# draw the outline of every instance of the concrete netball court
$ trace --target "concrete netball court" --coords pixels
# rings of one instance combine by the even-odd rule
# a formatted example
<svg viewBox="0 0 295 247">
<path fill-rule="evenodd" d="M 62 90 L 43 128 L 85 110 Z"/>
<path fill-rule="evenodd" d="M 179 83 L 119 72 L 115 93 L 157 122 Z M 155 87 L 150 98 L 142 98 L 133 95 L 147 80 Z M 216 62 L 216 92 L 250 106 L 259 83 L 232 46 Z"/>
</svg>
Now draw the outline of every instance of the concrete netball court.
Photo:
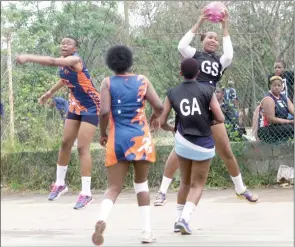
<svg viewBox="0 0 295 247">
<path fill-rule="evenodd" d="M 176 193 L 169 193 L 167 204 L 163 207 L 152 208 L 152 224 L 157 242 L 151 246 L 277 246 L 294 246 L 293 203 L 294 190 L 290 189 L 268 189 L 256 191 L 260 195 L 261 201 L 257 204 L 250 204 L 235 198 L 232 190 L 206 190 L 199 206 L 194 212 L 191 223 L 193 230 L 193 236 L 182 236 L 172 232 L 175 216 L 175 203 Z M 24 196 L 8 195 L 2 195 L 1 210 L 1 246 L 92 246 L 91 236 L 99 209 L 102 193 L 94 195 L 95 200 L 86 210 L 76 211 L 72 209 L 76 199 L 76 195 L 65 195 L 55 202 L 48 202 L 45 195 L 28 195 Z M 121 195 L 110 216 L 105 235 L 105 246 L 139 246 L 140 227 L 138 220 L 139 215 L 134 194 L 127 192 Z M 155 199 L 155 192 L 151 197 Z"/>
</svg>

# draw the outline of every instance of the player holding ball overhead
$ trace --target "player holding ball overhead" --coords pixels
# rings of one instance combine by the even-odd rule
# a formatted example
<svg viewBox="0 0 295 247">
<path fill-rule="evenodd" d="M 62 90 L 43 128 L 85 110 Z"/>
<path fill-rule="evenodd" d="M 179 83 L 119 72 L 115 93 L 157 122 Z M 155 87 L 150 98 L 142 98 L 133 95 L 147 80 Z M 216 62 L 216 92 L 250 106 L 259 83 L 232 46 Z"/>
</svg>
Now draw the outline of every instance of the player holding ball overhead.
<svg viewBox="0 0 295 247">
<path fill-rule="evenodd" d="M 197 22 L 184 36 L 179 42 L 178 49 L 184 58 L 195 58 L 200 66 L 200 72 L 197 78 L 198 82 L 215 88 L 217 84 L 220 80 L 225 69 L 231 64 L 233 57 L 233 48 L 228 29 L 229 24 L 228 17 L 229 19 L 228 11 L 225 6 L 225 5 L 219 2 L 212 2 L 203 9 L 202 14 Z M 239 167 L 235 157 L 232 152 L 230 143 L 224 123 L 215 124 L 213 123 L 211 128 L 217 152 L 224 162 L 234 184 L 237 197 L 253 203 L 258 201 L 258 196 L 250 192 L 246 187 L 243 182 Z M 163 178 L 159 192 L 155 202 L 155 206 L 161 206 L 165 204 L 166 200 L 166 193 L 174 175 L 179 166 L 176 154 L 173 149 L 167 160 Z M 223 54 L 220 56 L 216 54 L 216 50 L 220 46 L 217 33 L 211 31 L 201 34 L 201 41 L 203 45 L 203 50 L 199 51 L 189 45 L 191 43 L 196 34 L 200 34 L 199 29 L 204 22 L 209 21 L 216 23 L 221 23 L 223 30 L 223 36 L 222 40 L 223 48 Z M 176 125 L 178 124 L 176 120 Z"/>
</svg>

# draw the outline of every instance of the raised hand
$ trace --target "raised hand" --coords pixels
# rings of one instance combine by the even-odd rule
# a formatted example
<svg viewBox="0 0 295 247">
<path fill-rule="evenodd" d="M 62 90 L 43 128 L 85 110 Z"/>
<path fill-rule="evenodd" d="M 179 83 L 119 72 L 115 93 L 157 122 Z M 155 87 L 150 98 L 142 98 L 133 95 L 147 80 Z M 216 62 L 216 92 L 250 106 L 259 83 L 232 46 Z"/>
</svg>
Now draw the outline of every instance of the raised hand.
<svg viewBox="0 0 295 247">
<path fill-rule="evenodd" d="M 17 65 L 18 64 L 25 64 L 23 63 L 29 62 L 29 56 L 27 55 L 21 55 L 17 56 L 15 61 Z"/>
<path fill-rule="evenodd" d="M 224 9 L 224 16 L 221 20 L 220 22 L 221 22 L 223 26 L 226 24 L 228 24 L 229 18 L 229 14 L 227 9 Z"/>
<path fill-rule="evenodd" d="M 205 12 L 206 8 L 203 8 L 201 12 L 201 16 L 199 17 L 198 21 L 200 24 L 204 22 L 204 21 L 208 19 L 207 13 L 206 15 Z"/>
<path fill-rule="evenodd" d="M 105 147 L 107 143 L 108 139 L 108 136 L 102 136 L 100 137 L 100 141 L 99 141 L 101 146 Z"/>
<path fill-rule="evenodd" d="M 47 101 L 49 99 L 53 96 L 52 95 L 50 91 L 47 92 L 41 96 L 38 100 L 39 104 L 44 105 Z"/>
</svg>

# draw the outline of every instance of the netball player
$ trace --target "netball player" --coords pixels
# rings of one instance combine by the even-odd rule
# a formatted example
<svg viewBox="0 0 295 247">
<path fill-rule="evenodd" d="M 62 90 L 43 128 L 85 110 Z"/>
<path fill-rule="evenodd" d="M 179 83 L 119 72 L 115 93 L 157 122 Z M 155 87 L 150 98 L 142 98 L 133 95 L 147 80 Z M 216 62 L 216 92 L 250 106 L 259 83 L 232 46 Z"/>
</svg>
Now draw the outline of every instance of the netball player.
<svg viewBox="0 0 295 247">
<path fill-rule="evenodd" d="M 133 56 L 131 51 L 125 46 L 114 46 L 107 52 L 106 62 L 108 66 L 116 75 L 104 79 L 101 86 L 101 102 L 100 142 L 102 146 L 106 146 L 106 159 L 105 164 L 107 169 L 108 183 L 108 188 L 104 195 L 99 216 L 95 228 L 92 240 L 95 245 L 100 245 L 104 242 L 103 234 L 108 216 L 111 211 L 114 204 L 122 189 L 131 162 L 134 167 L 134 187 L 137 198 L 142 224 L 142 232 L 141 243 L 150 243 L 155 240 L 152 235 L 150 219 L 150 200 L 148 182 L 148 175 L 150 164 L 156 160 L 156 154 L 145 113 L 145 104 L 146 100 L 150 103 L 154 111 L 153 112 L 150 123 L 152 126 L 159 121 L 159 118 L 163 110 L 163 105 L 151 83 L 145 76 L 130 73 L 129 70 L 133 62 Z M 109 125 L 109 133 L 106 132 Z"/>
<path fill-rule="evenodd" d="M 199 82 L 209 87 L 215 88 L 224 71 L 231 63 L 233 56 L 233 49 L 228 29 L 228 13 L 226 10 L 224 19 L 221 21 L 223 29 L 223 55 L 219 56 L 215 53 L 219 45 L 218 36 L 216 32 L 207 32 L 201 35 L 201 40 L 203 47 L 203 51 L 198 51 L 190 45 L 195 35 L 199 33 L 200 26 L 206 21 L 207 17 L 203 14 L 195 25 L 184 36 L 179 43 L 178 49 L 184 58 L 192 58 L 196 59 L 200 67 L 200 72 L 197 78 Z M 216 147 L 217 152 L 225 164 L 231 176 L 231 178 L 235 186 L 236 195 L 240 198 L 253 203 L 258 201 L 258 196 L 250 192 L 246 187 L 243 182 L 239 167 L 231 149 L 230 143 L 225 126 L 222 122 L 218 124 L 214 124 L 211 128 Z M 161 206 L 165 204 L 166 200 L 166 193 L 174 175 L 179 166 L 174 149 L 173 149 L 169 156 L 165 167 L 164 174 L 159 192 L 155 202 L 154 203 L 155 206 Z"/>
<path fill-rule="evenodd" d="M 90 145 L 94 136 L 99 121 L 100 99 L 100 95 L 92 83 L 89 72 L 84 63 L 77 52 L 78 48 L 78 43 L 76 39 L 72 37 L 65 37 L 62 41 L 60 46 L 61 50 L 61 58 L 56 58 L 47 56 L 25 55 L 21 55 L 16 58 L 16 63 L 23 64 L 28 62 L 37 63 L 47 66 L 58 66 L 60 79 L 59 82 L 40 98 L 39 102 L 43 104 L 56 93 L 55 92 L 65 85 L 70 89 L 69 102 L 70 100 L 69 111 L 65 123 L 62 143 L 58 157 L 56 175 L 56 180 L 51 189 L 48 200 L 52 201 L 58 199 L 60 196 L 68 191 L 65 181 L 66 174 L 71 154 L 72 147 L 76 139 L 78 139 L 78 150 L 80 159 L 82 180 L 82 188 L 74 209 L 81 209 L 87 206 L 93 199 L 91 193 L 91 180 L 92 160 L 90 152 Z"/>
<path fill-rule="evenodd" d="M 168 131 L 172 131 L 175 127 L 168 125 L 167 120 L 172 107 L 178 116 L 178 121 L 177 130 L 175 136 L 175 151 L 180 168 L 181 176 L 181 181 L 177 199 L 177 221 L 174 227 L 176 232 L 180 230 L 183 235 L 191 234 L 191 230 L 188 223 L 191 215 L 195 207 L 198 203 L 207 180 L 211 160 L 215 155 L 215 151 L 214 142 L 211 129 L 212 119 L 211 113 L 213 112 L 214 120 L 219 123 L 224 123 L 224 117 L 214 91 L 214 87 L 209 87 L 202 83 L 196 81 L 198 70 L 198 65 L 196 60 L 192 58 L 187 58 L 181 64 L 181 73 L 184 78 L 184 82 L 178 86 L 169 90 L 166 97 L 164 107 L 164 111 L 161 118 L 161 124 L 162 128 Z"/>
</svg>

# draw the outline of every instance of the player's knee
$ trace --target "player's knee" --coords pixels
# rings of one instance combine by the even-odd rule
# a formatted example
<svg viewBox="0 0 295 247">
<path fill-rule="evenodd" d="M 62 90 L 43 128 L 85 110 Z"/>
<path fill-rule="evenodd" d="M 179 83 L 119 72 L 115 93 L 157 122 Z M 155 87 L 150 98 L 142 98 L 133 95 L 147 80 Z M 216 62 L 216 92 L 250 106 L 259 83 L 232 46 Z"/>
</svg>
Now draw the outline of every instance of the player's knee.
<svg viewBox="0 0 295 247">
<path fill-rule="evenodd" d="M 204 174 L 198 174 L 191 180 L 190 184 L 190 188 L 197 188 L 202 186 L 202 184 L 204 184 L 207 178 Z"/>
<path fill-rule="evenodd" d="M 181 183 L 181 187 L 180 185 L 182 191 L 189 191 L 191 187 L 190 188 L 190 183 Z"/>
<path fill-rule="evenodd" d="M 71 150 L 72 146 L 72 143 L 68 140 L 64 139 L 63 141 L 62 139 L 61 149 L 64 150 Z"/>
<path fill-rule="evenodd" d="M 134 189 L 136 194 L 138 194 L 142 192 L 149 192 L 148 181 L 146 180 L 145 182 L 141 183 L 135 183 L 134 181 Z"/>
<path fill-rule="evenodd" d="M 89 146 L 88 145 L 80 144 L 78 142 L 78 146 L 77 149 L 80 156 L 83 155 L 90 153 L 89 152 Z"/>
<path fill-rule="evenodd" d="M 189 191 L 190 187 L 190 180 L 183 180 L 185 179 L 181 180 L 180 186 L 182 190 Z"/>
<path fill-rule="evenodd" d="M 120 194 L 122 190 L 122 186 L 114 185 L 113 185 L 109 187 L 108 192 L 111 192 L 112 195 L 116 197 Z"/>
</svg>

